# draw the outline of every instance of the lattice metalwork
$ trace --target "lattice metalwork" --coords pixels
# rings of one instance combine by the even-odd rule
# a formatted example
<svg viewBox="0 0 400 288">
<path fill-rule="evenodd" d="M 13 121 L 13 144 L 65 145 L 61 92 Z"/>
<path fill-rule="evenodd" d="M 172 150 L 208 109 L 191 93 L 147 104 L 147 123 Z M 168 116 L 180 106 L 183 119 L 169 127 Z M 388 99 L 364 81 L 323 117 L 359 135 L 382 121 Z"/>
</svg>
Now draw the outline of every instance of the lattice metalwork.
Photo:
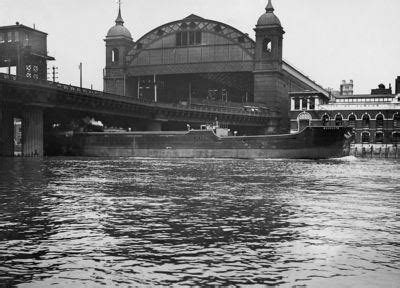
<svg viewBox="0 0 400 288">
<path fill-rule="evenodd" d="M 129 52 L 127 58 L 129 65 L 141 52 L 151 48 L 152 44 L 162 38 L 178 33 L 178 32 L 188 30 L 206 32 L 220 36 L 228 40 L 232 44 L 239 46 L 249 55 L 253 55 L 254 53 L 255 42 L 247 35 L 228 25 L 220 22 L 204 19 L 195 15 L 190 15 L 190 16 L 181 20 L 168 23 L 158 27 L 146 34 L 137 41 L 134 49 Z"/>
</svg>

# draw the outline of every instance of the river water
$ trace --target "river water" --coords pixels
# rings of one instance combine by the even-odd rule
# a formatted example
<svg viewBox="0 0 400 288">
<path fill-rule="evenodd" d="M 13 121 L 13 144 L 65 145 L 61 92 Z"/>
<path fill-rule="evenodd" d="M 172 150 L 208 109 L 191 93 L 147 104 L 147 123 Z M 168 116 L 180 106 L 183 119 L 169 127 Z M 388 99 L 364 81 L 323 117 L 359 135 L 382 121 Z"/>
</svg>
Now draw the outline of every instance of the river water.
<svg viewBox="0 0 400 288">
<path fill-rule="evenodd" d="M 349 157 L 341 159 L 320 161 L 278 160 L 227 160 L 209 159 L 187 160 L 64 158 L 26 159 L 18 158 L 0 158 L 0 287 L 95 287 L 104 286 L 111 287 L 171 285 L 231 285 L 262 284 L 267 287 L 400 287 L 400 162 L 396 160 L 366 160 Z"/>
</svg>

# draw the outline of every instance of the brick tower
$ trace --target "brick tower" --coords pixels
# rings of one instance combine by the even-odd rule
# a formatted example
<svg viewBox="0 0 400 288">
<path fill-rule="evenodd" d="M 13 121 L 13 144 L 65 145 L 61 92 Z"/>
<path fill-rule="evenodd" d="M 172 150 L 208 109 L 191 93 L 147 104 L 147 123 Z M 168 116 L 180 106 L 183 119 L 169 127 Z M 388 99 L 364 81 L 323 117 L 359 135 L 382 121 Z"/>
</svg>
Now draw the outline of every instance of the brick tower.
<svg viewBox="0 0 400 288">
<path fill-rule="evenodd" d="M 274 13 L 274 9 L 270 0 L 269 0 L 264 14 L 260 16 L 254 29 L 256 36 L 254 76 L 254 101 L 260 103 L 264 103 L 267 107 L 273 111 L 277 111 L 281 114 L 282 120 L 278 123 L 271 123 L 264 132 L 270 133 L 281 132 L 287 132 L 289 129 L 289 119 L 288 115 L 289 109 L 289 100 L 288 93 L 282 70 L 282 44 L 284 31 L 278 18 Z"/>
<path fill-rule="evenodd" d="M 127 28 L 123 26 L 124 22 L 121 16 L 121 8 L 119 4 L 118 15 L 114 26 L 110 28 L 104 41 L 106 42 L 106 64 L 104 74 L 104 91 L 106 92 L 124 95 L 126 94 L 126 55 L 133 46 L 134 44 L 131 34 Z"/>
</svg>

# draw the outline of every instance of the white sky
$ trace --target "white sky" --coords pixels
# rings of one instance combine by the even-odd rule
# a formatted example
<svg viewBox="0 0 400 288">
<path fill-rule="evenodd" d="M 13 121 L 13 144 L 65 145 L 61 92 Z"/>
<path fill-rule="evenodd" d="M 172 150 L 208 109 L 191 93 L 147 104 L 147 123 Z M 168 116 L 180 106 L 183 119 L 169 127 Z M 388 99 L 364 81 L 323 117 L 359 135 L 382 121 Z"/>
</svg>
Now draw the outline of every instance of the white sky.
<svg viewBox="0 0 400 288">
<path fill-rule="evenodd" d="M 273 0 L 275 13 L 280 19 L 285 31 L 283 53 L 285 59 L 323 87 L 332 87 L 338 90 L 341 80 L 354 79 L 355 94 L 368 93 L 380 83 L 387 85 L 391 82 L 394 90 L 394 80 L 400 73 L 400 0 Z M 36 28 L 48 34 L 48 52 L 57 59 L 48 64 L 58 66 L 60 82 L 79 86 L 79 62 L 83 62 L 83 84 L 86 88 L 93 84 L 94 89 L 103 90 L 102 71 L 105 64 L 105 44 L 103 40 L 109 28 L 114 25 L 118 7 L 116 0 L 0 0 L 0 26 L 11 25 L 17 21 L 31 27 L 35 24 Z M 204 18 L 219 21 L 230 25 L 249 35 L 254 39 L 254 27 L 259 16 L 263 13 L 268 0 L 124 0 L 122 6 L 122 16 L 135 41 L 155 27 L 171 21 L 179 20 L 193 13 Z"/>
</svg>

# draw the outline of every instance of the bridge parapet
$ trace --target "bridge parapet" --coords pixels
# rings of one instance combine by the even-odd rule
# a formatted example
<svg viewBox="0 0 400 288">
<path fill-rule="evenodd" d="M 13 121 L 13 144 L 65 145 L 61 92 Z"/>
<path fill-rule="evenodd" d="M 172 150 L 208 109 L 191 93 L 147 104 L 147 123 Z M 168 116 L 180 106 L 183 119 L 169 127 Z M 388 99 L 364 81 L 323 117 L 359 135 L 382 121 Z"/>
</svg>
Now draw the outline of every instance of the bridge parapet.
<svg viewBox="0 0 400 288">
<path fill-rule="evenodd" d="M 149 107 L 170 109 L 182 111 L 195 112 L 211 112 L 216 113 L 240 115 L 254 117 L 258 117 L 279 118 L 280 116 L 277 111 L 272 111 L 269 109 L 256 107 L 250 108 L 234 106 L 230 106 L 228 102 L 226 105 L 207 105 L 171 103 L 156 102 L 145 99 L 115 94 L 108 93 L 96 90 L 84 88 L 67 84 L 49 81 L 45 80 L 28 78 L 10 74 L 0 73 L 0 82 L 12 82 L 15 84 L 19 84 L 22 86 L 28 85 L 30 86 L 43 87 L 48 89 L 62 91 L 71 94 L 87 96 L 94 96 L 100 100 L 111 100 L 124 103 L 137 104 Z"/>
</svg>

